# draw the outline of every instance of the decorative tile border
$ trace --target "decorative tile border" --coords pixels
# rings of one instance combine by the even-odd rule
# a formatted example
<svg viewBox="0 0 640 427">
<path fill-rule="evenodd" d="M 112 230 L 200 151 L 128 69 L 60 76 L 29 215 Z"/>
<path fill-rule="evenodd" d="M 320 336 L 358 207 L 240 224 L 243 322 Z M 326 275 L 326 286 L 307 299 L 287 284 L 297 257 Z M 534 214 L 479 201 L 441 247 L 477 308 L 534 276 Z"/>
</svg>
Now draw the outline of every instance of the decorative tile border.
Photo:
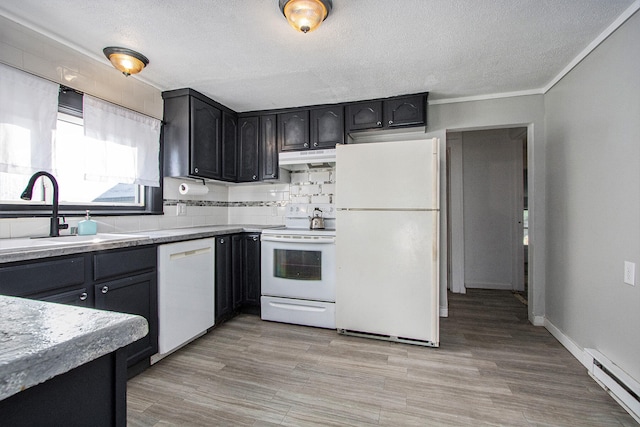
<svg viewBox="0 0 640 427">
<path fill-rule="evenodd" d="M 213 201 L 193 200 L 171 199 L 163 199 L 163 206 L 175 206 L 179 203 L 183 203 L 188 206 L 209 207 L 285 207 L 290 201 L 251 201 L 231 202 Z"/>
</svg>

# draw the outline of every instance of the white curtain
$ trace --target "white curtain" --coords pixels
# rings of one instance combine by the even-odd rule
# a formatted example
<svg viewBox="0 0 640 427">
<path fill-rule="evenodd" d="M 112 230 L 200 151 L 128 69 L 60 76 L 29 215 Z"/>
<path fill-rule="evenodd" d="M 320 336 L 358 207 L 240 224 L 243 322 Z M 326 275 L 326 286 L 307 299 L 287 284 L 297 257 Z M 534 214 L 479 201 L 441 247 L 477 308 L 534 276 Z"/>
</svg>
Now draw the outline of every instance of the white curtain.
<svg viewBox="0 0 640 427">
<path fill-rule="evenodd" d="M 160 185 L 159 163 L 160 145 L 160 131 L 161 121 L 84 94 L 83 99 L 84 131 L 89 140 L 85 160 L 87 180 L 102 181 L 111 181 L 157 187 Z"/>
<path fill-rule="evenodd" d="M 0 172 L 15 174 L 28 175 L 40 170 L 52 171 L 52 145 L 58 110 L 58 97 L 59 85 L 0 63 Z"/>
</svg>

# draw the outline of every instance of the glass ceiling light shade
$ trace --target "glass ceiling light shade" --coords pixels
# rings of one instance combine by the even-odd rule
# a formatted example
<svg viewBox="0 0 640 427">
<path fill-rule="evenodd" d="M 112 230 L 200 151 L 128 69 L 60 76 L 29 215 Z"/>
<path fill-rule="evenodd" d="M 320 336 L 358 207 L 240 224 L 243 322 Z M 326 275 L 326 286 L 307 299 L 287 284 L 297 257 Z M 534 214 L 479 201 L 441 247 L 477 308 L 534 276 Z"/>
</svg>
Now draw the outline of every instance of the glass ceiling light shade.
<svg viewBox="0 0 640 427">
<path fill-rule="evenodd" d="M 116 69 L 122 72 L 126 76 L 139 73 L 143 68 L 149 64 L 149 60 L 143 55 L 130 49 L 119 47 L 107 47 L 103 49 L 105 55 Z"/>
<path fill-rule="evenodd" d="M 298 31 L 305 33 L 313 31 L 325 20 L 332 8 L 332 0 L 279 0 L 280 9 L 287 19 L 290 25 Z"/>
</svg>

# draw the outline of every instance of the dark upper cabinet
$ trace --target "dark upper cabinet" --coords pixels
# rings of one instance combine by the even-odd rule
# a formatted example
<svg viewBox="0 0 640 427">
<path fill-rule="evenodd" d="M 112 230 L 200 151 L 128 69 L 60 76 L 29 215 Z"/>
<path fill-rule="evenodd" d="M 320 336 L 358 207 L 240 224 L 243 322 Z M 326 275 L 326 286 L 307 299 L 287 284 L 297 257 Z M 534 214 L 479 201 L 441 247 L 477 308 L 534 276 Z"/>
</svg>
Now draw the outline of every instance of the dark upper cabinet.
<svg viewBox="0 0 640 427">
<path fill-rule="evenodd" d="M 346 124 L 347 132 L 359 130 L 381 128 L 383 127 L 383 108 L 382 101 L 366 101 L 349 104 L 345 107 L 346 111 Z"/>
<path fill-rule="evenodd" d="M 427 124 L 426 117 L 426 109 L 427 93 L 418 94 L 347 104 L 345 108 L 345 124 L 347 133 L 354 131 L 377 129 L 386 129 L 400 127 L 421 126 Z"/>
<path fill-rule="evenodd" d="M 426 97 L 423 95 L 412 96 L 386 100 L 384 103 L 384 114 L 385 126 L 389 127 L 412 126 L 422 125 L 426 124 L 425 107 L 426 109 Z"/>
<path fill-rule="evenodd" d="M 309 110 L 305 109 L 284 113 L 277 114 L 277 123 L 278 127 L 277 132 L 278 138 L 279 152 L 305 150 L 310 147 L 310 143 Z"/>
<path fill-rule="evenodd" d="M 258 116 L 242 117 L 238 119 L 238 181 L 245 182 L 257 181 L 259 178 L 260 154 L 260 125 Z"/>
<path fill-rule="evenodd" d="M 221 138 L 221 111 L 213 106 L 194 97 L 191 97 L 191 135 L 190 168 L 190 175 L 208 178 L 222 178 L 221 163 L 221 155 L 222 151 Z"/>
<path fill-rule="evenodd" d="M 332 106 L 315 109 L 310 110 L 310 148 L 314 149 L 335 148 L 336 144 L 344 143 L 344 108 L 341 104 Z"/>
<path fill-rule="evenodd" d="M 276 179 L 279 177 L 278 154 L 277 139 L 276 114 L 270 114 L 266 115 L 260 115 L 260 122 L 260 179 L 263 180 Z"/>
<path fill-rule="evenodd" d="M 190 89 L 163 92 L 164 104 L 164 176 L 191 176 L 205 178 L 218 179 L 222 178 L 222 166 L 221 162 L 222 150 L 221 139 L 222 115 L 220 110 L 204 96 Z"/>
<path fill-rule="evenodd" d="M 238 124 L 236 116 L 223 110 L 222 115 L 222 179 L 226 181 L 234 181 L 238 180 L 239 159 L 238 158 L 239 153 L 238 140 Z"/>
</svg>

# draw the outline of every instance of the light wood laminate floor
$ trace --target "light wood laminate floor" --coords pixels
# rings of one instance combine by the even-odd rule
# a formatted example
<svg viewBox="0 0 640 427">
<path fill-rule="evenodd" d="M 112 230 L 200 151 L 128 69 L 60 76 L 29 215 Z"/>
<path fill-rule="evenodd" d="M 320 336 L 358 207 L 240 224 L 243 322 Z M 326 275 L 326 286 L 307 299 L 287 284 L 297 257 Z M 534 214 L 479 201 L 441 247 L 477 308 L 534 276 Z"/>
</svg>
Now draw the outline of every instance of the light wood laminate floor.
<svg viewBox="0 0 640 427">
<path fill-rule="evenodd" d="M 153 366 L 128 382 L 128 422 L 130 426 L 216 426 L 220 425 L 357 426 L 466 426 L 493 425 L 516 426 L 636 426 L 635 421 L 603 390 L 588 375 L 584 367 L 542 327 L 533 327 L 527 320 L 526 307 L 508 291 L 469 290 L 467 295 L 449 294 L 449 318 L 441 319 L 441 347 L 437 349 L 338 335 L 336 331 L 262 321 L 257 316 L 240 315 Z"/>
</svg>

